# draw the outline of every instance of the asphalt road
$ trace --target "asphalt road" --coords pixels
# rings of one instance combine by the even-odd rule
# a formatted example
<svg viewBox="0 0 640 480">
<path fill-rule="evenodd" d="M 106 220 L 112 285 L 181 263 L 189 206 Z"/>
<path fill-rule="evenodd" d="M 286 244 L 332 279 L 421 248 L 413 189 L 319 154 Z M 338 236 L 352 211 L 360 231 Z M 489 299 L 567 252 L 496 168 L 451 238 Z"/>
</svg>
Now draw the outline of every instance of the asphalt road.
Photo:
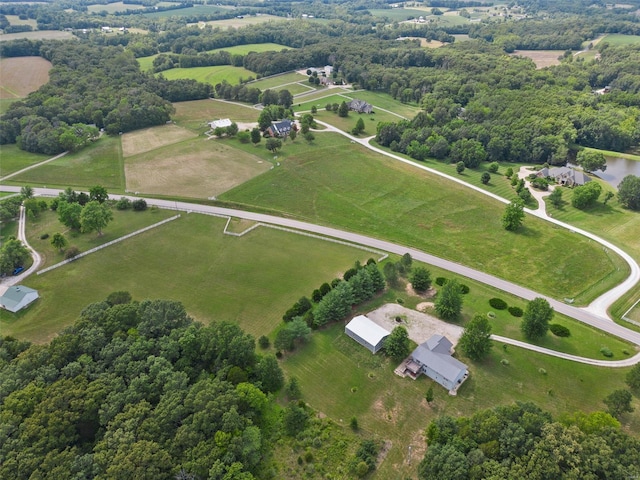
<svg viewBox="0 0 640 480">
<path fill-rule="evenodd" d="M 537 297 L 546 298 L 556 311 L 640 346 L 640 333 L 626 328 L 614 322 L 609 318 L 593 313 L 588 310 L 571 306 L 521 286 L 491 275 L 448 260 L 437 257 L 413 248 L 351 232 L 295 220 L 264 214 L 226 208 L 157 199 L 144 198 L 148 204 L 162 208 L 225 217 L 233 217 L 286 227 L 342 240 L 399 255 L 409 253 L 415 260 L 430 264 L 489 285 L 527 300 L 531 300 Z M 640 362 L 640 354 L 618 362 L 601 362 L 609 366 L 627 366 Z M 61 189 L 34 188 L 34 194 L 40 196 L 57 196 Z M 19 191 L 21 187 L 0 186 L 1 191 Z M 545 353 L 544 349 L 537 347 L 532 349 Z M 112 199 L 118 199 L 122 196 L 112 195 Z M 562 353 L 561 358 L 571 357 Z M 139 197 L 128 196 L 133 200 Z M 515 344 L 511 339 L 508 343 Z"/>
</svg>

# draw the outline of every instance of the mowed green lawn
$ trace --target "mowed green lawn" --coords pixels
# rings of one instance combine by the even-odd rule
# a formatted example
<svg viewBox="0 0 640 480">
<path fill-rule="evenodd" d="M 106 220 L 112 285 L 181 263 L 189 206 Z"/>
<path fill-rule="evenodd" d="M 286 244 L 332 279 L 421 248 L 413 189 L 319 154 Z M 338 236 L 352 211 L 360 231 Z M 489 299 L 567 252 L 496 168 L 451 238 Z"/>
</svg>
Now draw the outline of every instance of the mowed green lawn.
<svg viewBox="0 0 640 480">
<path fill-rule="evenodd" d="M 217 100 L 206 99 L 184 102 L 173 103 L 176 111 L 173 117 L 177 124 L 194 131 L 201 133 L 209 129 L 207 122 L 219 119 L 228 118 L 235 122 L 256 122 L 260 112 L 245 104 L 239 104 Z"/>
<path fill-rule="evenodd" d="M 374 477 L 380 479 L 408 478 L 415 474 L 416 464 L 421 460 L 425 446 L 423 434 L 430 421 L 441 415 L 470 415 L 478 410 L 516 401 L 532 401 L 555 415 L 569 411 L 591 411 L 605 409 L 602 399 L 612 391 L 624 385 L 624 378 L 629 369 L 612 369 L 598 368 L 566 361 L 509 346 L 504 350 L 501 344 L 495 344 L 491 354 L 484 362 L 477 363 L 461 358 L 469 367 L 470 377 L 453 398 L 442 387 L 423 376 L 415 381 L 395 375 L 392 371 L 397 365 L 379 354 L 375 356 L 344 334 L 344 323 L 340 323 L 314 333 L 309 343 L 292 354 L 288 354 L 281 364 L 288 375 L 298 378 L 305 400 L 314 408 L 346 426 L 350 418 L 355 416 L 361 429 L 391 443 L 391 448 Z M 636 407 L 636 412 L 625 416 L 624 424 L 628 430 L 635 431 L 640 427 L 640 413 Z M 423 398 L 430 384 L 434 387 L 435 399 L 429 406 Z M 411 463 L 407 457 L 410 445 L 412 449 Z M 508 360 L 508 365 L 501 365 L 501 359 Z M 340 372 L 330 376 L 326 372 Z M 633 405 L 640 406 L 636 398 Z"/>
<path fill-rule="evenodd" d="M 636 44 L 640 43 L 640 36 L 636 35 L 613 34 L 609 34 L 604 37 L 599 43 L 608 43 L 615 46 L 621 45 Z"/>
<path fill-rule="evenodd" d="M 308 82 L 308 76 L 299 74 L 294 72 L 284 74 L 267 77 L 248 84 L 251 88 L 258 88 L 263 91 L 267 89 L 274 89 L 277 87 L 296 82 Z"/>
<path fill-rule="evenodd" d="M 505 205 L 449 181 L 371 152 L 336 134 L 317 132 L 315 146 L 304 148 L 286 158 L 282 165 L 222 195 L 220 199 L 252 207 L 265 207 L 288 213 L 308 221 L 336 226 L 415 247 L 524 285 L 557 298 L 575 297 L 606 277 L 613 275 L 619 282 L 626 274 L 616 269 L 622 266 L 593 242 L 529 216 L 519 233 L 506 232 L 500 224 Z"/>
<path fill-rule="evenodd" d="M 278 51 L 291 49 L 292 48 L 285 45 L 274 43 L 252 43 L 254 44 L 239 45 L 228 47 L 221 48 L 208 51 L 207 53 L 212 53 L 220 51 L 226 51 L 233 55 L 245 55 L 251 52 L 255 52 L 259 53 L 269 51 Z"/>
<path fill-rule="evenodd" d="M 19 149 L 16 144 L 9 144 L 0 146 L 0 177 L 10 174 L 27 167 L 43 161 L 51 157 L 47 155 L 32 153 Z"/>
<path fill-rule="evenodd" d="M 69 186 L 74 187 L 87 187 L 99 184 L 109 189 L 124 191 L 124 176 L 122 155 L 119 137 L 102 136 L 99 140 L 76 153 L 72 153 L 39 167 L 25 172 L 11 179 L 13 181 L 36 186 L 58 187 L 65 188 Z"/>
<path fill-rule="evenodd" d="M 49 340 L 57 332 L 74 321 L 83 307 L 92 302 L 103 300 L 111 291 L 128 290 L 137 301 L 149 298 L 175 299 L 182 302 L 191 316 L 205 323 L 216 320 L 237 322 L 246 331 L 257 336 L 271 332 L 281 322 L 282 315 L 302 295 L 309 296 L 314 289 L 348 269 L 357 260 L 364 262 L 372 255 L 362 250 L 312 238 L 261 227 L 240 238 L 222 234 L 226 219 L 196 214 L 183 214 L 180 219 L 112 246 L 42 275 L 30 277 L 24 284 L 39 291 L 41 298 L 20 315 L 0 312 L 0 329 L 3 335 L 12 335 L 38 342 Z"/>
<path fill-rule="evenodd" d="M 198 67 L 188 68 L 176 68 L 164 71 L 159 73 L 169 80 L 186 79 L 191 79 L 210 84 L 215 85 L 224 81 L 234 85 L 240 83 L 241 79 L 245 79 L 249 77 L 255 77 L 255 73 L 248 70 L 242 67 L 225 65 L 221 66 Z"/>
</svg>

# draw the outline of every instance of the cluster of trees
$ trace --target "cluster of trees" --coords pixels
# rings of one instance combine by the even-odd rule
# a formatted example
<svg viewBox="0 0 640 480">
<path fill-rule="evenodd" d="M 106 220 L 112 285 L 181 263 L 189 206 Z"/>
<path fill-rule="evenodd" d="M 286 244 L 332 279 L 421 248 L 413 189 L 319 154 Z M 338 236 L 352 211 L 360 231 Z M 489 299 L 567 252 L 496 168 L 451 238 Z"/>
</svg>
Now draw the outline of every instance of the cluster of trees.
<svg viewBox="0 0 640 480">
<path fill-rule="evenodd" d="M 85 232 L 89 232 L 96 231 L 99 236 L 102 235 L 102 231 L 114 217 L 109 204 L 105 201 L 108 199 L 108 193 L 104 187 L 98 185 L 91 188 L 88 195 L 83 192 L 78 193 L 69 188 L 59 194 L 59 196 L 51 202 L 51 209 L 57 212 L 59 221 L 70 229 Z"/>
<path fill-rule="evenodd" d="M 530 403 L 518 403 L 479 411 L 470 417 L 453 418 L 445 415 L 433 421 L 427 429 L 428 449 L 418 468 L 418 477 L 424 480 L 436 478 L 443 480 L 474 478 L 620 478 L 640 475 L 640 466 L 637 461 L 640 456 L 640 441 L 621 430 L 619 422 L 609 414 L 603 412 L 566 414 L 554 422 L 550 414 Z"/>
</svg>

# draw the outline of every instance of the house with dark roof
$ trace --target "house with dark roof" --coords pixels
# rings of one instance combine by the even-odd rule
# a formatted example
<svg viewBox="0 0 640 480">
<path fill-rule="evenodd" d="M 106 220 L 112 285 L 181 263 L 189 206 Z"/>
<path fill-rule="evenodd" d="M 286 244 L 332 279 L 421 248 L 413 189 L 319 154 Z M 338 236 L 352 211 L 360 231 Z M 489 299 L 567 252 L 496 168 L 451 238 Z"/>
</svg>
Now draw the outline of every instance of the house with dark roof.
<svg viewBox="0 0 640 480">
<path fill-rule="evenodd" d="M 468 376 L 468 371 L 467 366 L 458 360 L 452 357 L 453 349 L 453 344 L 445 337 L 441 335 L 433 335 L 428 340 L 417 347 L 412 353 L 409 360 L 405 366 L 405 371 L 411 378 L 416 379 L 420 374 L 424 374 L 438 383 L 447 389 L 451 395 L 455 395 L 460 385 L 465 381 Z"/>
<path fill-rule="evenodd" d="M 354 99 L 347 103 L 349 109 L 358 113 L 366 113 L 368 114 L 373 112 L 373 106 L 365 101 L 357 99 Z"/>
<path fill-rule="evenodd" d="M 6 290 L 0 297 L 0 307 L 13 313 L 15 313 L 24 308 L 40 297 L 37 291 L 28 287 L 17 285 L 7 288 Z"/>
<path fill-rule="evenodd" d="M 556 181 L 559 185 L 571 187 L 583 185 L 591 181 L 591 178 L 582 171 L 573 169 L 568 167 L 556 167 L 548 168 L 544 167 L 536 173 L 538 177 L 546 178 L 549 177 Z"/>
<path fill-rule="evenodd" d="M 273 137 L 284 137 L 288 136 L 292 129 L 296 129 L 294 121 L 288 119 L 284 119 L 277 122 L 273 122 L 267 129 L 268 134 Z"/>
<path fill-rule="evenodd" d="M 390 334 L 387 330 L 377 324 L 364 315 L 360 315 L 353 318 L 345 327 L 345 333 L 350 337 L 369 350 L 374 354 L 382 348 L 384 341 Z"/>
</svg>

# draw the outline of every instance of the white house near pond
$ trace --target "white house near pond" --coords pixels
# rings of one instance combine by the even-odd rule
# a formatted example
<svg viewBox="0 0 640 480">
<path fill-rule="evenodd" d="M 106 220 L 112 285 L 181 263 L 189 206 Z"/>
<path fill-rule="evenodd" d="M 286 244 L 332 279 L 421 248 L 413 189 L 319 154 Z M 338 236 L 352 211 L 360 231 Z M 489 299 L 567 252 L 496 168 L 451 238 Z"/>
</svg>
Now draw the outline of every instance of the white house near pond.
<svg viewBox="0 0 640 480">
<path fill-rule="evenodd" d="M 345 327 L 345 333 L 350 337 L 368 349 L 374 354 L 382 348 L 384 340 L 390 333 L 382 327 L 378 325 L 362 314 L 352 319 Z"/>
</svg>

